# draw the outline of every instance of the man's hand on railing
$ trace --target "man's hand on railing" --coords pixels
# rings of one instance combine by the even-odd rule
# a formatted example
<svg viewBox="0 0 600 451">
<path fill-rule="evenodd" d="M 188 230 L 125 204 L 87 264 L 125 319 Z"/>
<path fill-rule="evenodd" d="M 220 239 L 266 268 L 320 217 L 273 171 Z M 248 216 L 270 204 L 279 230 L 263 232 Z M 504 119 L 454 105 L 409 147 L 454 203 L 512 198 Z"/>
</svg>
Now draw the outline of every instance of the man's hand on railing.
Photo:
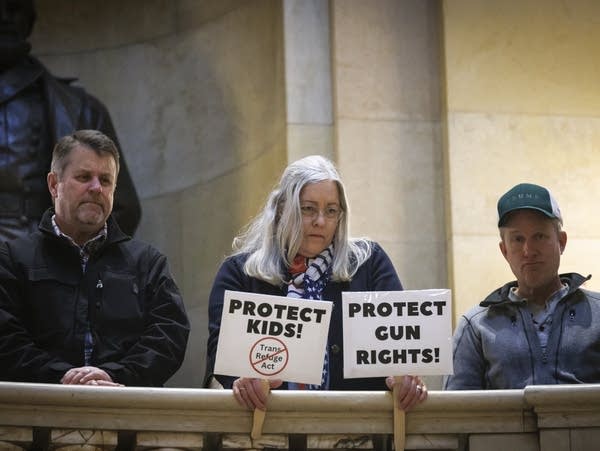
<svg viewBox="0 0 600 451">
<path fill-rule="evenodd" d="M 239 404 L 246 407 L 251 410 L 257 408 L 261 410 L 265 410 L 268 397 L 268 392 L 265 392 L 262 383 L 262 379 L 254 378 L 237 378 L 232 385 L 233 393 L 235 398 Z M 271 389 L 280 387 L 284 381 L 281 380 L 270 380 L 269 383 Z"/>
<path fill-rule="evenodd" d="M 110 375 L 100 368 L 89 366 L 81 367 L 73 368 L 67 371 L 61 380 L 61 383 L 67 385 L 86 385 L 109 386 L 124 386 L 113 381 Z"/>
<path fill-rule="evenodd" d="M 425 384 L 419 376 L 409 376 L 407 375 L 398 377 L 390 376 L 386 378 L 386 385 L 392 392 L 395 385 L 398 388 L 397 393 L 398 407 L 406 412 L 416 405 L 426 400 L 428 395 L 427 388 Z"/>
</svg>

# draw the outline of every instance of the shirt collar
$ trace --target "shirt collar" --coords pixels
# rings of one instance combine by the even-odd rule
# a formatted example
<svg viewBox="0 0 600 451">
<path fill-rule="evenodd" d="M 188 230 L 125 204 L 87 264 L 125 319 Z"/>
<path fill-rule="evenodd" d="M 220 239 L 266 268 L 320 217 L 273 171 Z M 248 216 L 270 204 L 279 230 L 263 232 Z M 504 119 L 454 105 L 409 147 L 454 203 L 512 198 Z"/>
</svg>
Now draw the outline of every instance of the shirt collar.
<svg viewBox="0 0 600 451">
<path fill-rule="evenodd" d="M 568 294 L 569 290 L 569 286 L 567 283 L 563 283 L 561 288 L 555 292 L 547 299 L 545 304 L 547 305 L 553 301 L 561 299 Z M 515 286 L 510 288 L 508 295 L 510 301 L 515 302 L 528 302 L 527 298 L 520 297 L 517 293 L 518 287 Z"/>
<path fill-rule="evenodd" d="M 84 252 L 88 254 L 92 254 L 94 252 L 103 244 L 107 237 L 107 223 L 105 222 L 103 226 L 97 235 L 87 241 L 81 246 L 76 243 L 71 237 L 62 232 L 56 221 L 56 216 L 57 215 L 53 214 L 51 220 L 52 225 L 54 232 L 56 236 L 61 237 L 67 240 L 68 242 L 79 250 Z"/>
</svg>

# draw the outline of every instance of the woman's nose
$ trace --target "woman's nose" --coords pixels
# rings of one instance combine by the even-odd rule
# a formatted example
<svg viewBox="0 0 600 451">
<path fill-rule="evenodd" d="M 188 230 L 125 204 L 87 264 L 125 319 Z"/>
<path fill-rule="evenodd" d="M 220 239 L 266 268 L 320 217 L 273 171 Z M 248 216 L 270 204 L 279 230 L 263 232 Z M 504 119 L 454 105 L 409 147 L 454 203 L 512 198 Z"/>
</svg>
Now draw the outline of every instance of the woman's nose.
<svg viewBox="0 0 600 451">
<path fill-rule="evenodd" d="M 325 215 L 326 214 L 322 211 L 321 210 L 317 211 L 316 215 L 313 220 L 313 224 L 321 225 L 324 224 L 325 220 L 326 220 Z"/>
</svg>

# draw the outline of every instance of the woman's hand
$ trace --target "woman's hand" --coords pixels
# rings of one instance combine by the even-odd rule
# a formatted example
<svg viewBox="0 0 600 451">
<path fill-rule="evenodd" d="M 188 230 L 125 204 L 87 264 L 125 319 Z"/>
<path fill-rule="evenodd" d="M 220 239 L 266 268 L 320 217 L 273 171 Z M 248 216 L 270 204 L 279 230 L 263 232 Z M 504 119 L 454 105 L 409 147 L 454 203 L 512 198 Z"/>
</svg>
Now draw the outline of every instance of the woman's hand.
<svg viewBox="0 0 600 451">
<path fill-rule="evenodd" d="M 397 397 L 398 407 L 406 412 L 416 405 L 426 400 L 428 395 L 427 388 L 421 378 L 417 376 L 404 376 L 398 377 L 390 376 L 386 378 L 386 384 L 389 389 L 393 391 L 395 385 L 397 388 Z"/>
<path fill-rule="evenodd" d="M 234 397 L 239 404 L 246 407 L 251 410 L 257 408 L 261 410 L 266 410 L 266 405 L 269 394 L 264 392 L 263 387 L 262 380 L 257 378 L 239 378 L 234 381 L 232 386 Z M 270 388 L 277 388 L 282 385 L 283 381 L 281 380 L 270 380 L 269 382 Z"/>
</svg>

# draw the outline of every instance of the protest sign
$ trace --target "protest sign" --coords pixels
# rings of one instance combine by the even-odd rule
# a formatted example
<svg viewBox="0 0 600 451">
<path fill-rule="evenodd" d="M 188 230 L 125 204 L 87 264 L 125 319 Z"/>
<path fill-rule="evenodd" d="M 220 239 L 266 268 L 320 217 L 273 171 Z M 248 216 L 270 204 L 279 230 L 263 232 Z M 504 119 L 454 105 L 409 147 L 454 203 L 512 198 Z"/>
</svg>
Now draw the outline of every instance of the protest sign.
<svg viewBox="0 0 600 451">
<path fill-rule="evenodd" d="M 320 384 L 321 380 L 332 306 L 331 302 L 299 299 L 227 290 L 225 294 L 215 366 L 215 374 L 266 379 L 281 379 L 285 381 L 310 384 Z"/>
<path fill-rule="evenodd" d="M 452 359 L 451 291 L 446 289 L 376 292 L 342 292 L 343 306 L 344 378 L 375 377 L 406 374 L 421 375 L 432 375 L 453 374 Z"/>
</svg>

